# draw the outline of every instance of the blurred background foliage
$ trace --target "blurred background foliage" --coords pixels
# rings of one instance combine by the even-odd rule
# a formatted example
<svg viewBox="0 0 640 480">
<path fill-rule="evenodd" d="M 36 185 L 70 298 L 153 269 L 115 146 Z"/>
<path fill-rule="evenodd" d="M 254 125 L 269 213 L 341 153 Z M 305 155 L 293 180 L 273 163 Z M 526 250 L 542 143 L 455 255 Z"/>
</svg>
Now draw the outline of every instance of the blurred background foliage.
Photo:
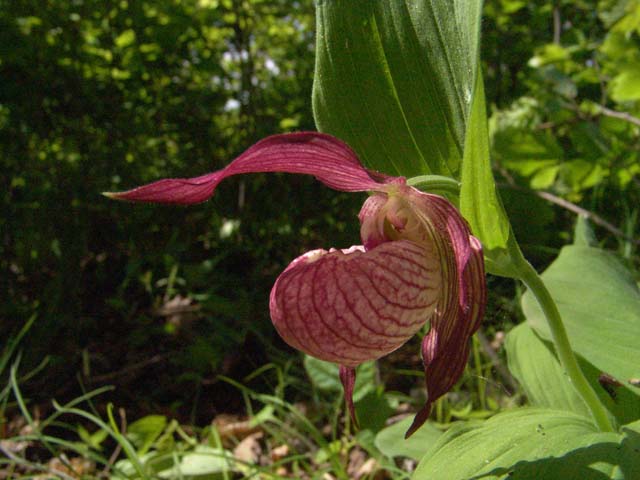
<svg viewBox="0 0 640 480">
<path fill-rule="evenodd" d="M 209 420 L 217 411 L 242 408 L 216 379 L 219 374 L 239 378 L 267 362 L 291 355 L 270 326 L 267 304 L 271 283 L 288 262 L 305 249 L 358 244 L 357 212 L 365 195 L 347 195 L 325 189 L 311 178 L 281 175 L 255 175 L 226 181 L 208 204 L 186 208 L 115 203 L 100 196 L 99 192 L 126 188 L 167 176 L 190 176 L 221 168 L 244 149 L 269 134 L 314 128 L 310 100 L 314 61 L 314 12 L 312 0 L 121 0 L 0 0 L 0 159 L 2 170 L 0 232 L 0 338 L 9 338 L 34 314 L 37 319 L 22 344 L 25 369 L 48 357 L 47 375 L 31 381 L 29 391 L 44 398 L 74 396 L 80 379 L 87 385 L 117 384 L 121 403 L 148 412 L 167 411 Z M 484 10 L 482 56 L 491 113 L 491 132 L 496 174 L 503 198 L 526 255 L 543 268 L 569 239 L 576 212 L 585 209 L 599 227 L 603 244 L 636 265 L 640 188 L 640 0 L 560 0 L 554 1 L 486 0 Z M 515 321 L 512 282 L 491 278 L 492 294 L 486 329 L 500 330 Z"/>
<path fill-rule="evenodd" d="M 82 0 L 65 2 L 10 1 L 0 3 L 0 145 L 2 168 L 2 240 L 0 253 L 2 274 L 1 336 L 5 338 L 35 312 L 38 317 L 25 344 L 25 362 L 33 365 L 49 354 L 49 371 L 64 392 L 82 366 L 87 376 L 110 372 L 148 360 L 150 350 L 158 362 L 147 366 L 148 398 L 186 399 L 203 375 L 233 367 L 247 360 L 235 353 L 250 332 L 272 338 L 267 306 L 270 283 L 290 259 L 309 246 L 355 241 L 357 232 L 352 220 L 357 208 L 356 200 L 330 192 L 306 178 L 250 177 L 223 185 L 211 204 L 186 209 L 118 204 L 99 196 L 101 191 L 122 189 L 165 176 L 189 176 L 220 168 L 259 138 L 281 131 L 313 128 L 309 99 L 313 72 L 313 6 L 311 2 L 265 1 L 194 1 L 112 2 Z M 250 371 L 265 360 L 260 359 L 241 368 Z M 168 377 L 166 382 L 157 382 L 158 374 Z"/>
</svg>

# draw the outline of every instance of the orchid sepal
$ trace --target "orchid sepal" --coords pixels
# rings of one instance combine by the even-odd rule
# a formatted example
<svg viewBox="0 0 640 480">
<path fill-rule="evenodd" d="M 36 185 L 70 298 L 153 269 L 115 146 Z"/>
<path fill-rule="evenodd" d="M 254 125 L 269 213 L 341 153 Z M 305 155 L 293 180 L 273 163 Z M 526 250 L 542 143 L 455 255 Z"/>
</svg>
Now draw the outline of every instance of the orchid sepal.
<svg viewBox="0 0 640 480">
<path fill-rule="evenodd" d="M 320 181 L 333 189 L 351 192 L 377 189 L 381 183 L 398 181 L 397 177 L 391 177 L 369 170 L 362 166 L 354 152 L 343 142 L 329 135 L 313 132 L 298 132 L 270 136 L 258 142 L 240 155 L 223 169 L 193 178 L 171 178 L 161 180 L 123 192 L 103 192 L 103 195 L 113 199 L 130 201 L 175 204 L 194 204 L 204 202 L 212 196 L 218 184 L 227 177 L 240 174 L 268 172 L 281 172 L 313 175 Z"/>
</svg>

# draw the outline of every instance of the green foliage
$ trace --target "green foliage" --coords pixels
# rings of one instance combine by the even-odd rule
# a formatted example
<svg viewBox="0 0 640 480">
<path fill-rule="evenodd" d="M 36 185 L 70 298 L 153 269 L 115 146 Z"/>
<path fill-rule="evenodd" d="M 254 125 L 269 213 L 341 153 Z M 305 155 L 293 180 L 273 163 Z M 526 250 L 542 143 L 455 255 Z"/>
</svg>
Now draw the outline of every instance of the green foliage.
<svg viewBox="0 0 640 480">
<path fill-rule="evenodd" d="M 444 192 L 453 199 L 461 179 L 460 207 L 483 242 L 490 272 L 517 277 L 508 265 L 521 246 L 543 265 L 570 239 L 574 213 L 610 220 L 599 242 L 582 219 L 573 245 L 565 246 L 542 277 L 560 309 L 581 368 L 619 432 L 596 432 L 590 412 L 562 367 L 540 308 L 529 291 L 521 299 L 527 321 L 507 333 L 508 366 L 523 388 L 506 401 L 493 365 L 500 366 L 502 350 L 484 358 L 476 338 L 463 383 L 434 406 L 433 419 L 407 441 L 403 440 L 409 418 L 384 428 L 389 416 L 421 405 L 420 393 L 407 398 L 384 390 L 415 383 L 392 369 L 371 363 L 360 366 L 354 398 L 362 430 L 354 435 L 347 420 L 336 366 L 306 357 L 303 371 L 283 346 L 273 341 L 266 303 L 273 278 L 300 251 L 321 246 L 349 246 L 358 238 L 355 216 L 363 198 L 329 191 L 309 178 L 255 176 L 222 185 L 209 206 L 187 209 L 112 204 L 97 194 L 168 176 L 198 175 L 220 167 L 259 138 L 275 132 L 313 128 L 310 92 L 314 66 L 313 3 L 278 0 L 96 1 L 20 1 L 0 2 L 0 46 L 0 105 L 1 208 L 0 287 L 5 294 L 0 309 L 1 356 L 0 425 L 3 434 L 1 467 L 14 476 L 56 472 L 41 455 L 49 455 L 69 469 L 74 458 L 88 459 L 113 478 L 232 478 L 236 476 L 279 476 L 279 466 L 296 478 L 355 478 L 352 459 L 365 455 L 390 477 L 408 478 L 413 462 L 420 461 L 413 478 L 630 478 L 638 470 L 640 302 L 637 247 L 640 161 L 640 2 L 634 0 L 485 1 L 482 23 L 479 2 L 319 1 L 313 103 L 318 127 L 347 140 L 369 166 L 389 173 L 453 175 Z M 219 411 L 246 412 L 249 428 L 261 430 L 264 448 L 289 447 L 291 452 L 267 465 L 240 461 L 231 453 L 239 439 L 222 441 L 216 428 L 183 428 L 174 415 L 207 425 Z M 513 327 L 513 286 L 507 280 L 491 278 L 492 295 L 483 330 L 488 335 Z M 133 422 L 117 421 L 107 399 L 97 406 L 92 399 L 105 388 L 71 399 L 75 373 L 84 384 L 115 378 Z M 537 408 L 493 414 L 522 400 Z M 34 376 L 50 357 L 47 379 Z M 495 192 L 490 157 L 503 192 Z M 26 423 L 22 432 L 13 427 L 17 417 Z M 52 394 L 66 399 L 50 403 Z"/>
<path fill-rule="evenodd" d="M 567 411 L 581 414 L 588 418 L 591 414 L 567 377 L 558 360 L 552 344 L 542 340 L 527 323 L 517 325 L 507 336 L 506 345 L 509 368 L 519 381 L 523 388 L 531 405 Z M 580 359 L 580 365 L 591 386 L 597 393 L 601 401 L 620 425 L 640 419 L 640 398 L 629 385 L 625 385 L 607 376 L 603 376 L 603 372 L 584 360 Z"/>
<path fill-rule="evenodd" d="M 511 271 L 509 264 L 515 255 L 520 255 L 518 248 L 508 248 L 516 243 L 509 222 L 495 187 L 495 183 L 491 172 L 489 144 L 484 91 L 482 76 L 478 75 L 476 79 L 471 109 L 466 132 L 463 159 L 460 198 L 461 212 L 470 224 L 473 234 L 477 236 L 482 243 L 489 271 L 495 274 L 517 277 L 517 273 Z"/>
<path fill-rule="evenodd" d="M 227 478 L 232 472 L 237 471 L 238 467 L 230 452 L 220 448 L 216 448 L 205 445 L 197 445 L 192 449 L 186 452 L 178 453 L 174 451 L 163 453 L 153 452 L 147 455 L 141 454 L 140 459 L 147 473 L 144 478 L 158 478 L 163 479 L 182 478 L 186 480 L 214 480 Z M 115 473 L 109 477 L 113 480 L 123 480 L 140 478 L 132 464 L 129 460 L 120 460 L 114 467 Z"/>
<path fill-rule="evenodd" d="M 167 421 L 166 417 L 159 415 L 150 415 L 137 420 L 127 428 L 127 434 L 132 443 L 136 446 L 139 454 L 144 455 L 161 434 L 167 425 Z"/>
<path fill-rule="evenodd" d="M 521 76 L 529 92 L 515 100 L 508 108 L 494 112 L 491 123 L 495 158 L 501 165 L 525 179 L 532 188 L 543 189 L 552 188 L 575 199 L 581 198 L 588 189 L 605 182 L 623 189 L 627 187 L 632 177 L 638 173 L 638 146 L 640 142 L 640 99 L 636 71 L 640 61 L 638 34 L 638 3 L 634 0 L 567 3 L 554 7 L 551 13 L 557 18 L 554 41 L 538 46 L 530 57 L 527 74 Z M 562 25 L 564 18 L 571 18 L 571 24 Z M 590 15 L 595 7 L 598 17 Z"/>
<path fill-rule="evenodd" d="M 315 388 L 333 394 L 340 394 L 343 390 L 338 374 L 339 367 L 335 364 L 317 359 L 305 354 L 304 361 L 304 365 L 306 372 Z M 377 378 L 378 374 L 376 362 L 366 362 L 356 368 L 356 382 L 354 387 L 353 398 L 354 402 L 357 402 L 376 389 L 378 382 Z"/>
<path fill-rule="evenodd" d="M 75 375 L 68 365 L 81 366 L 83 351 L 89 375 L 118 370 L 147 359 L 149 344 L 159 347 L 154 354 L 170 350 L 170 375 L 183 386 L 219 370 L 227 351 L 243 342 L 249 330 L 270 331 L 265 301 L 275 273 L 306 245 L 332 244 L 325 232 L 332 229 L 337 246 L 353 244 L 356 228 L 347 227 L 357 211 L 357 199 L 337 196 L 303 178 L 289 184 L 278 178 L 269 180 L 271 195 L 265 195 L 266 179 L 257 176 L 219 190 L 213 206 L 190 210 L 118 205 L 99 197 L 101 191 L 122 188 L 164 176 L 193 175 L 219 168 L 258 138 L 290 128 L 311 129 L 310 95 L 312 76 L 313 11 L 311 2 L 207 2 L 192 0 L 184 2 L 22 2 L 0 3 L 0 43 L 11 47 L 0 50 L 0 161 L 2 168 L 0 275 L 5 300 L 0 306 L 0 337 L 16 329 L 35 312 L 38 317 L 24 346 L 28 363 L 50 354 L 52 372 L 65 386 Z M 158 398 L 182 397 L 187 389 L 156 390 Z M 280 209 L 298 191 L 297 208 Z M 235 225 L 227 235 L 225 225 Z"/>
<path fill-rule="evenodd" d="M 546 270 L 542 276 L 558 306 L 575 351 L 600 371 L 608 374 L 628 385 L 627 380 L 640 377 L 640 350 L 637 346 L 640 339 L 640 292 L 630 272 L 610 253 L 597 248 L 581 246 L 568 246 L 563 248 L 557 260 Z M 549 331 L 538 305 L 528 291 L 523 297 L 523 309 L 529 323 L 545 340 L 550 338 Z"/>
<path fill-rule="evenodd" d="M 375 443 L 378 449 L 385 455 L 389 457 L 407 457 L 418 461 L 428 452 L 430 448 L 443 433 L 430 423 L 427 423 L 408 439 L 404 439 L 405 434 L 414 419 L 406 418 L 378 432 L 375 438 Z"/>
<path fill-rule="evenodd" d="M 516 478 L 520 479 L 559 478 L 581 478 L 592 480 L 606 478 L 631 478 L 640 466 L 638 456 L 633 453 L 638 447 L 638 435 L 631 431 L 622 434 L 604 433 L 596 431 L 590 421 L 578 415 L 561 411 L 524 408 L 499 414 L 484 423 L 456 425 L 444 434 L 420 463 L 412 476 L 414 480 L 433 478 L 434 471 L 444 480 L 479 477 L 489 479 Z"/>
<path fill-rule="evenodd" d="M 519 381 L 525 392 L 531 405 L 569 411 L 588 417 L 590 412 L 585 404 L 566 377 L 553 350 L 553 346 L 542 341 L 527 324 L 522 323 L 509 332 L 506 338 L 506 346 L 509 369 Z"/>
<path fill-rule="evenodd" d="M 438 1 L 427 4 L 411 1 L 374 2 L 362 1 L 320 1 L 317 8 L 317 22 L 318 36 L 313 96 L 316 124 L 320 130 L 338 136 L 351 145 L 368 167 L 390 174 L 409 177 L 428 173 L 459 177 L 465 130 L 477 68 L 481 1 Z"/>
</svg>

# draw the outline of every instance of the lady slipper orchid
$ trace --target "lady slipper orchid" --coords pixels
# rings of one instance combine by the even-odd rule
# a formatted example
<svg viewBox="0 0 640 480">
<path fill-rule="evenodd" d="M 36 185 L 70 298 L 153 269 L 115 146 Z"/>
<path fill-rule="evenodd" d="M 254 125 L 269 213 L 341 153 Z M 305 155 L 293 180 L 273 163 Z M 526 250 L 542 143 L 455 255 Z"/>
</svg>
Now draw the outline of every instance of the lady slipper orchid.
<svg viewBox="0 0 640 480">
<path fill-rule="evenodd" d="M 364 362 L 380 358 L 399 348 L 428 322 L 430 327 L 422 342 L 422 355 L 426 379 L 427 401 L 408 430 L 407 437 L 425 422 L 434 401 L 452 388 L 463 372 L 468 356 L 470 336 L 478 329 L 483 312 L 486 294 L 482 248 L 455 207 L 443 197 L 422 192 L 407 185 L 404 178 L 386 176 L 366 169 L 347 145 L 329 135 L 311 132 L 270 136 L 251 147 L 222 170 L 189 179 L 165 179 L 124 192 L 105 194 L 112 198 L 131 201 L 190 204 L 207 200 L 222 180 L 232 175 L 257 172 L 282 172 L 310 174 L 331 188 L 344 191 L 368 191 L 372 193 L 359 212 L 362 245 L 340 250 L 313 250 L 295 259 L 276 280 L 270 295 L 270 313 L 275 328 L 287 344 L 314 357 L 340 365 L 340 375 L 351 417 L 355 418 L 352 397 L 355 380 L 355 367 Z"/>
</svg>

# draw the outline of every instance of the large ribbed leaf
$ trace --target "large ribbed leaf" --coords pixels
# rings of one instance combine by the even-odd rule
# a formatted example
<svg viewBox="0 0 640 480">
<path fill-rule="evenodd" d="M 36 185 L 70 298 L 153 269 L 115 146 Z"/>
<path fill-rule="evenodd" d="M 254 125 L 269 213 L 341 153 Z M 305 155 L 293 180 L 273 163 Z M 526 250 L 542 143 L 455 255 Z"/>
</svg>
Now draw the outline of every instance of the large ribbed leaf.
<svg viewBox="0 0 640 480">
<path fill-rule="evenodd" d="M 559 256 L 544 273 L 542 277 L 560 311 L 574 351 L 600 371 L 609 374 L 629 387 L 629 380 L 640 378 L 640 292 L 631 274 L 613 254 L 593 247 L 572 245 L 563 248 Z M 523 309 L 529 323 L 543 338 L 550 339 L 550 333 L 544 317 L 533 295 L 528 291 L 522 298 Z"/>
<path fill-rule="evenodd" d="M 589 419 L 569 412 L 543 409 L 518 409 L 500 414 L 485 422 L 456 425 L 440 438 L 436 444 L 422 460 L 412 476 L 413 480 L 509 479 L 528 480 L 551 479 L 569 479 L 592 480 L 637 478 L 637 474 L 640 470 L 640 456 L 636 453 L 640 447 L 639 435 L 629 427 L 624 434 L 597 432 L 595 427 Z"/>
<path fill-rule="evenodd" d="M 318 129 L 343 139 L 355 150 L 367 166 L 391 174 L 410 176 L 429 173 L 459 177 L 466 125 L 476 73 L 481 5 L 481 0 L 317 0 L 317 19 L 316 68 L 313 96 L 314 113 Z"/>
<path fill-rule="evenodd" d="M 507 353 L 509 369 L 519 381 L 523 388 L 530 403 L 535 406 L 564 410 L 579 413 L 590 419 L 590 411 L 565 374 L 551 346 L 542 341 L 527 324 L 523 323 L 516 327 L 507 334 L 505 345 Z"/>
<path fill-rule="evenodd" d="M 313 96 L 314 113 L 318 129 L 332 134 L 346 141 L 368 167 L 388 173 L 410 177 L 422 174 L 436 174 L 462 179 L 460 203 L 462 213 L 483 245 L 489 271 L 496 274 L 518 277 L 511 267 L 514 254 L 519 255 L 506 215 L 496 191 L 490 164 L 487 119 L 482 78 L 477 69 L 481 0 L 475 0 L 325 0 L 318 2 L 317 17 L 316 69 Z"/>
<path fill-rule="evenodd" d="M 541 339 L 527 323 L 522 323 L 507 334 L 506 345 L 509 368 L 522 386 L 531 405 L 569 411 L 591 418 L 589 410 L 571 383 L 560 364 L 552 344 Z M 634 393 L 629 385 L 618 385 L 606 382 L 606 378 L 600 378 L 602 372 L 581 358 L 577 358 L 588 381 L 599 396 L 601 401 L 621 425 L 640 418 L 640 397 Z"/>
</svg>

